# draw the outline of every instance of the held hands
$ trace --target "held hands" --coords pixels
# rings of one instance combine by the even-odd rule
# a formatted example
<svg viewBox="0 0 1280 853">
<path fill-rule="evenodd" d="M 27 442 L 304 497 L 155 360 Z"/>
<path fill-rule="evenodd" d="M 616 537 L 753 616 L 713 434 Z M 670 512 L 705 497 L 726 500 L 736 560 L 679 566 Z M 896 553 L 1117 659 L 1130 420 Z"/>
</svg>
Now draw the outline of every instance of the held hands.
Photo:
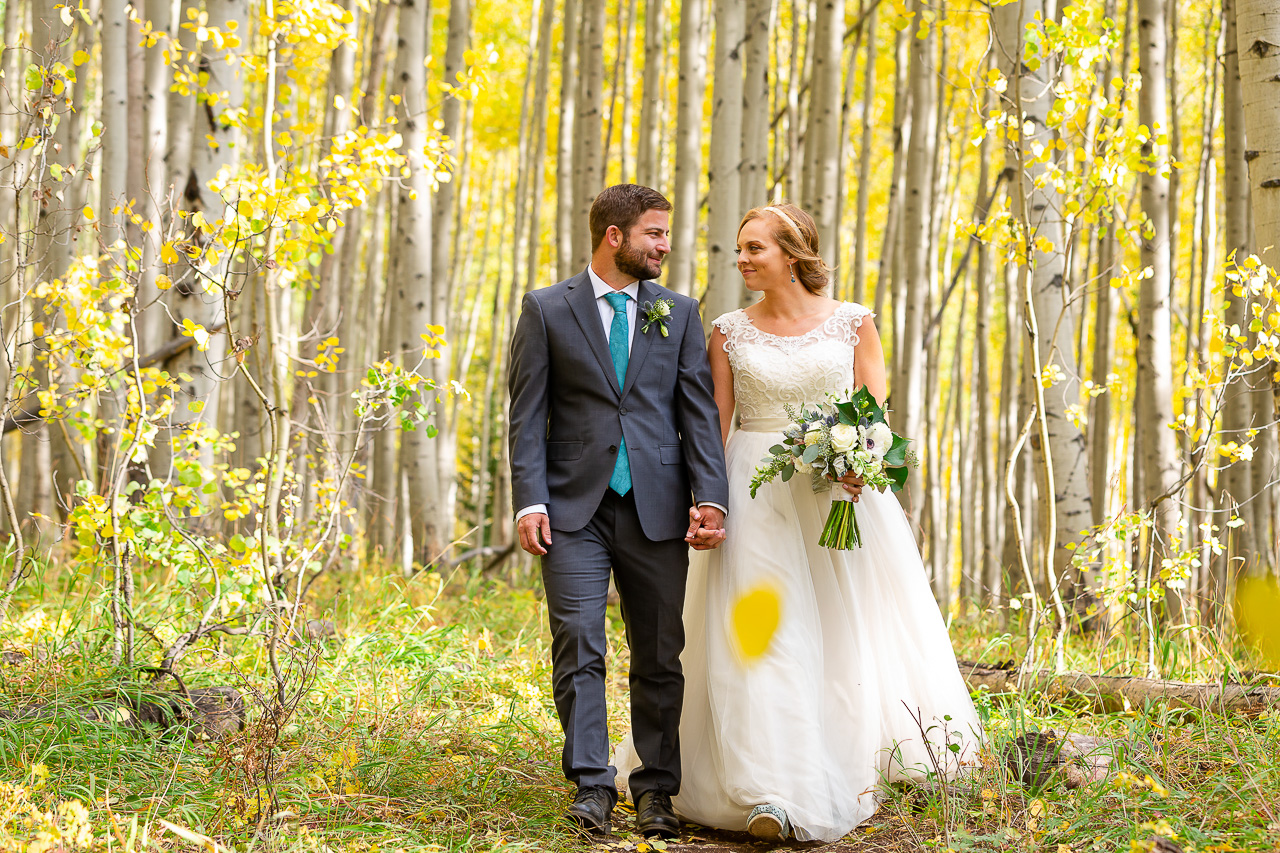
<svg viewBox="0 0 1280 853">
<path fill-rule="evenodd" d="M 690 524 L 685 540 L 694 550 L 710 550 L 719 546 L 724 540 L 726 535 L 723 527 L 724 515 L 722 511 L 715 507 L 709 506 L 694 506 L 689 510 Z"/>
<path fill-rule="evenodd" d="M 517 524 L 520 545 L 523 550 L 532 555 L 541 556 L 547 553 L 546 547 L 552 543 L 551 532 L 548 515 L 541 513 L 530 513 L 520 518 Z"/>
<path fill-rule="evenodd" d="M 851 501 L 855 503 L 859 501 L 859 497 L 864 485 L 864 479 L 851 473 L 846 475 L 839 480 L 845 490 L 852 495 Z"/>
</svg>

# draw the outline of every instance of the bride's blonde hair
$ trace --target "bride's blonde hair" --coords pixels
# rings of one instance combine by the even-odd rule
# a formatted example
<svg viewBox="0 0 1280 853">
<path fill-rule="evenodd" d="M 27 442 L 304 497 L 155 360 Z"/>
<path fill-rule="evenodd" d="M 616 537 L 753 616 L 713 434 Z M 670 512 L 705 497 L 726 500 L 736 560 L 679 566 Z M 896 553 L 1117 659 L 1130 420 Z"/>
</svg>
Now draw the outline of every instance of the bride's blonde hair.
<svg viewBox="0 0 1280 853">
<path fill-rule="evenodd" d="M 748 211 L 742 219 L 738 231 L 749 221 L 767 218 L 772 221 L 771 235 L 781 249 L 795 259 L 793 269 L 798 280 L 812 293 L 821 294 L 829 282 L 831 270 L 819 254 L 819 239 L 815 222 L 809 214 L 794 204 L 783 202 L 778 204 L 754 208 Z"/>
</svg>

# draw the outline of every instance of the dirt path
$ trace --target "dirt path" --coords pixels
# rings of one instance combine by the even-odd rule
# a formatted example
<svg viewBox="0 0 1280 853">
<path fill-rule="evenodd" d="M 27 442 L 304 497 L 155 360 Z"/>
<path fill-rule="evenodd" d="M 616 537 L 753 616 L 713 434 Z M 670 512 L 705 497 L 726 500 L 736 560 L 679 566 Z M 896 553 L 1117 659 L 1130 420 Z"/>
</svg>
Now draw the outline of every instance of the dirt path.
<svg viewBox="0 0 1280 853">
<path fill-rule="evenodd" d="M 843 839 L 832 843 L 788 841 L 775 845 L 755 840 L 746 833 L 721 831 L 686 823 L 679 842 L 652 842 L 643 840 L 635 830 L 634 813 L 622 803 L 613 814 L 613 835 L 599 843 L 598 848 L 621 851 L 655 851 L 669 853 L 761 853 L 765 851 L 803 851 L 807 853 L 905 853 L 922 849 L 909 829 L 899 824 L 895 827 L 886 820 L 874 818 Z"/>
</svg>

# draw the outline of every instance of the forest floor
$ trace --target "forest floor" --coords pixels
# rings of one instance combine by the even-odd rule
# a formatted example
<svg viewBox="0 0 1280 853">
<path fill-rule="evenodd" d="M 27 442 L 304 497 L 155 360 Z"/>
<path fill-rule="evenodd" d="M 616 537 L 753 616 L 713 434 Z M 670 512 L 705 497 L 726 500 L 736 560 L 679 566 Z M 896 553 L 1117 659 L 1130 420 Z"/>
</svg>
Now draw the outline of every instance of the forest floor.
<svg viewBox="0 0 1280 853">
<path fill-rule="evenodd" d="M 11 665 L 0 666 L 0 712 L 39 701 L 54 702 L 52 716 L 0 722 L 0 852 L 203 850 L 213 853 L 289 850 L 352 853 L 522 851 L 915 851 L 1187 851 L 1227 853 L 1280 850 L 1280 712 L 1228 718 L 1155 706 L 1107 715 L 1030 699 L 976 697 L 990 741 L 981 764 L 962 785 L 885 789 L 880 814 L 837 843 L 764 845 L 742 835 L 688 826 L 678 844 L 639 839 L 625 807 L 618 811 L 614 834 L 601 840 L 579 837 L 562 819 L 571 791 L 559 772 L 559 732 L 552 705 L 546 615 L 533 581 L 515 587 L 461 578 L 369 579 L 335 584 L 314 599 L 310 616 L 332 620 L 338 634 L 285 657 L 292 690 L 304 686 L 297 708 L 278 730 L 264 721 L 259 699 L 272 683 L 263 646 L 252 639 L 221 636 L 201 643 L 179 666 L 188 686 L 232 685 L 249 701 L 249 728 L 218 742 L 89 721 L 75 709 L 120 692 L 122 679 L 150 692 L 162 689 L 111 667 L 104 595 L 53 573 L 15 604 L 0 639 Z M 1018 734 L 1049 729 L 1113 738 L 1122 755 L 1108 778 L 1069 792 L 1057 778 L 1031 787 L 1012 777 L 999 757 Z M 161 641 L 182 629 L 185 610 L 152 583 L 141 606 L 140 664 L 155 663 Z M 994 624 L 966 623 L 952 628 L 959 656 L 992 662 L 1019 656 L 1018 640 Z M 1136 671 L 1138 654 L 1122 633 L 1093 645 L 1072 641 L 1070 666 L 1115 673 Z M 625 652 L 619 613 L 611 608 L 611 723 L 615 737 L 626 727 Z M 1162 646 L 1164 675 L 1185 680 L 1211 680 L 1222 671 L 1171 641 Z M 1235 664 L 1248 669 L 1263 668 L 1241 650 Z"/>
</svg>

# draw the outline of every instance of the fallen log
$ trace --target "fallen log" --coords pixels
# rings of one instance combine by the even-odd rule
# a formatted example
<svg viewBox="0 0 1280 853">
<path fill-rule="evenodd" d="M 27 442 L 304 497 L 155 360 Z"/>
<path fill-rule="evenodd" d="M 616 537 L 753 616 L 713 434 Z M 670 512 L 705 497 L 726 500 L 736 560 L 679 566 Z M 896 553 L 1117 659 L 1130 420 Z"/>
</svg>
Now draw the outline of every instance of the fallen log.
<svg viewBox="0 0 1280 853">
<path fill-rule="evenodd" d="M 1124 676 L 1110 676 L 1073 672 L 1058 674 L 1045 671 L 1024 674 L 1011 665 L 995 666 L 960 660 L 960 670 L 971 690 L 986 689 L 993 695 L 1005 694 L 1042 695 L 1053 700 L 1083 699 L 1098 711 L 1111 712 L 1141 707 L 1148 702 L 1165 702 L 1169 707 L 1249 714 L 1261 713 L 1271 707 L 1280 707 L 1280 686 L 1262 686 L 1231 683 L 1199 684 Z"/>
<path fill-rule="evenodd" d="M 194 688 L 187 691 L 141 696 L 124 693 L 79 704 L 59 703 L 32 703 L 10 710 L 0 709 L 0 720 L 16 721 L 49 720 L 72 713 L 90 722 L 138 729 L 157 728 L 166 733 L 183 733 L 190 737 L 219 740 L 244 729 L 247 719 L 246 707 L 242 696 L 233 687 Z"/>
</svg>

